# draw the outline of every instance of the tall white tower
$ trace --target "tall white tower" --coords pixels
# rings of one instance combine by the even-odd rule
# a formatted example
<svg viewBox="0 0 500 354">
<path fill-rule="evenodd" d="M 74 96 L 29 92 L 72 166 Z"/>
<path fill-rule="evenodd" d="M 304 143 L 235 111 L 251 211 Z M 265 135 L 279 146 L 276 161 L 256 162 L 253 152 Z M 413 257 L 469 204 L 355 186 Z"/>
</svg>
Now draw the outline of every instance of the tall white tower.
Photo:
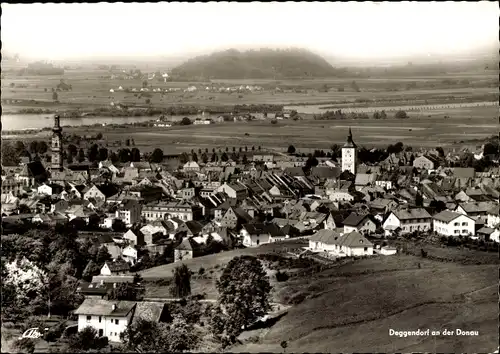
<svg viewBox="0 0 500 354">
<path fill-rule="evenodd" d="M 51 156 L 51 169 L 54 170 L 63 171 L 63 157 L 62 134 L 62 129 L 60 125 L 60 117 L 57 115 L 55 115 L 54 118 L 53 137 L 52 135 L 51 148 L 52 153 Z"/>
<path fill-rule="evenodd" d="M 347 138 L 347 141 L 342 148 L 342 173 L 346 170 L 350 172 L 355 175 L 356 174 L 357 158 L 357 147 L 353 140 L 352 135 L 351 128 L 349 128 L 349 134 Z"/>
</svg>

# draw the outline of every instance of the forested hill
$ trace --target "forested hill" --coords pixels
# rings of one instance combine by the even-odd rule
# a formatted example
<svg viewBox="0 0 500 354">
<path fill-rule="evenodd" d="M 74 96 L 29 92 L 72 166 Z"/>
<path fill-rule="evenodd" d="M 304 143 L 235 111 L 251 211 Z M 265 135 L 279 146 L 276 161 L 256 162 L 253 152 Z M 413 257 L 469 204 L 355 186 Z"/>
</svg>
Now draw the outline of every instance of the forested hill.
<svg viewBox="0 0 500 354">
<path fill-rule="evenodd" d="M 241 52 L 231 48 L 230 50 L 218 52 L 208 55 L 195 57 L 178 66 L 172 70 L 171 74 L 173 78 L 196 79 L 200 78 L 207 79 L 270 79 L 320 77 L 326 77 L 335 75 L 336 70 L 322 57 L 304 49 L 268 49 L 252 50 Z"/>
</svg>

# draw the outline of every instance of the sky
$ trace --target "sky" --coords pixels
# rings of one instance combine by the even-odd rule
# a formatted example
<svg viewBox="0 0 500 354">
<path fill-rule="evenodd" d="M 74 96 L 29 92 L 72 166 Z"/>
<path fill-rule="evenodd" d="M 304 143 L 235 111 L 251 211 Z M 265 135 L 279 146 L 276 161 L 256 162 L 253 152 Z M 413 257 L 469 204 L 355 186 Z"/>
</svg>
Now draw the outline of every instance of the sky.
<svg viewBox="0 0 500 354">
<path fill-rule="evenodd" d="M 267 47 L 303 47 L 322 55 L 342 58 L 373 59 L 403 56 L 438 54 L 456 54 L 498 42 L 498 17 L 500 13 L 498 2 L 408 2 L 360 3 L 292 2 L 286 3 L 266 2 L 235 3 L 221 2 L 199 3 L 149 3 L 145 4 L 109 3 L 85 4 L 2 4 L 2 25 L 1 38 L 4 51 L 26 57 L 53 60 L 99 57 L 135 57 L 204 54 L 223 49 L 235 48 L 239 49 Z"/>
</svg>

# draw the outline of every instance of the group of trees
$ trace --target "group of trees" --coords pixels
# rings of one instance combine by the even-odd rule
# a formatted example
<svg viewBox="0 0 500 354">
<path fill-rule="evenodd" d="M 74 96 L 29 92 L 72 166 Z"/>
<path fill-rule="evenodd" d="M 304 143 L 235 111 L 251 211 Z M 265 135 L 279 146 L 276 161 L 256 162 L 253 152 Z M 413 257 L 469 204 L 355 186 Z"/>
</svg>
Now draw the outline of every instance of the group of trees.
<svg viewBox="0 0 500 354">
<path fill-rule="evenodd" d="M 40 159 L 40 155 L 46 154 L 48 150 L 48 144 L 44 141 L 40 141 L 34 140 L 26 144 L 22 141 L 18 141 L 12 142 L 3 140 L 2 143 L 2 165 L 7 166 L 11 166 L 16 165 L 20 162 L 20 158 L 25 156 L 31 158 L 29 159 L 35 161 Z"/>
<path fill-rule="evenodd" d="M 316 120 L 331 120 L 354 119 L 368 119 L 371 117 L 366 113 L 360 112 L 356 112 L 344 113 L 341 109 L 333 111 L 327 111 L 320 114 L 316 114 L 312 117 Z M 372 114 L 374 119 L 385 119 L 388 117 L 386 112 L 383 110 L 381 111 L 376 111 Z M 409 118 L 407 112 L 403 110 L 399 110 L 393 115 L 397 119 L 404 119 Z"/>
</svg>

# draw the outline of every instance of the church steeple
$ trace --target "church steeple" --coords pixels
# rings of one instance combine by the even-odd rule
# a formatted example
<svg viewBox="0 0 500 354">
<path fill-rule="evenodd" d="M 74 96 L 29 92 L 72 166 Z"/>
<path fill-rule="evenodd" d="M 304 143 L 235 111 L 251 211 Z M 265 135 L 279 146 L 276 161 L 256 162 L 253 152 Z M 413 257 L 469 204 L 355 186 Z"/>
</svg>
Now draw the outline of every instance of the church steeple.
<svg viewBox="0 0 500 354">
<path fill-rule="evenodd" d="M 347 141 L 345 145 L 344 143 L 344 147 L 351 147 L 356 148 L 356 144 L 354 143 L 352 134 L 351 127 L 349 127 L 349 132 L 347 137 Z"/>
<path fill-rule="evenodd" d="M 51 149 L 52 154 L 51 155 L 51 169 L 54 170 L 63 171 L 63 158 L 62 135 L 62 129 L 60 125 L 60 117 L 55 114 L 54 119 L 53 134 L 52 138 Z"/>
</svg>

